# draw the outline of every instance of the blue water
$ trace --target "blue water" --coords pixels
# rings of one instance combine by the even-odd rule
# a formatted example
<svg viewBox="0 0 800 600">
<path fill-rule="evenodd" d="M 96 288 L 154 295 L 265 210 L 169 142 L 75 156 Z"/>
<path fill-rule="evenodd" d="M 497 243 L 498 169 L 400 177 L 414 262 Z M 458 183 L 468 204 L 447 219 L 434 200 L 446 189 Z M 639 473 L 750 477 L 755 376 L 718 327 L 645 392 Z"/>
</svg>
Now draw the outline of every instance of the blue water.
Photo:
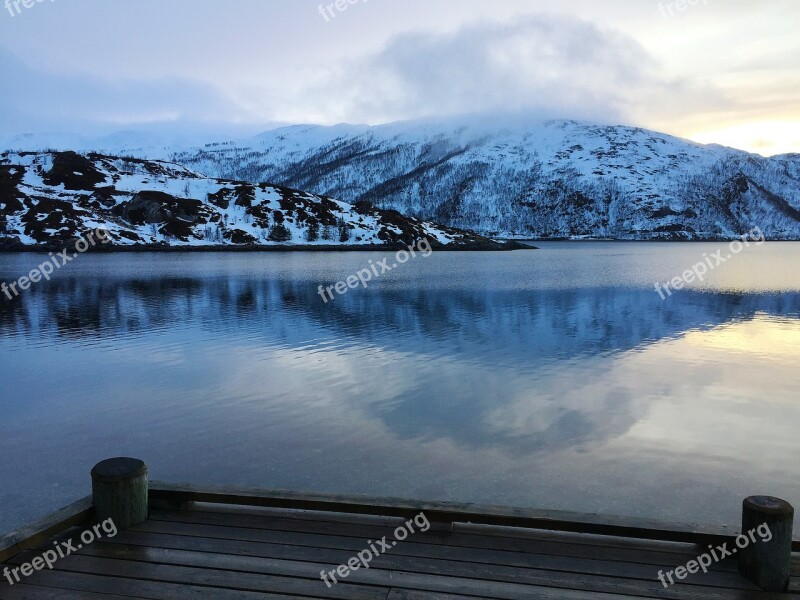
<svg viewBox="0 0 800 600">
<path fill-rule="evenodd" d="M 507 253 L 444 253 L 417 257 L 369 284 L 324 303 L 317 292 L 392 253 L 140 254 L 82 256 L 12 301 L 0 296 L 0 531 L 6 531 L 88 494 L 92 464 L 110 456 L 132 455 L 148 462 L 152 479 L 462 501 L 652 517 L 669 521 L 736 524 L 742 497 L 756 493 L 779 495 L 800 506 L 800 244 L 753 245 L 714 269 L 706 279 L 661 300 L 653 285 L 673 278 L 726 244 L 546 243 L 541 250 Z M 0 281 L 12 282 L 43 261 L 35 254 L 0 255 Z"/>
</svg>

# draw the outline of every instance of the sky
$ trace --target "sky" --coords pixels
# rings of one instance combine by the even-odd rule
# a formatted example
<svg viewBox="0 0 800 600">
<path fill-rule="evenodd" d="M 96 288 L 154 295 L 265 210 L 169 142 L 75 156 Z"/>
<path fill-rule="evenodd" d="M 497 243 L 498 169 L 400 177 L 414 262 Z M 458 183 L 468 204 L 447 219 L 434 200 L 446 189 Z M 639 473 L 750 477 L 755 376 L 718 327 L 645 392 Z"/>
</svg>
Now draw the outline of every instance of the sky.
<svg viewBox="0 0 800 600">
<path fill-rule="evenodd" d="M 339 0 L 276 0 L 24 0 L 10 0 L 0 10 L 0 134 L 75 133 L 93 136 L 127 130 L 203 136 L 241 136 L 289 123 L 380 123 L 425 117 L 510 112 L 640 126 L 706 143 L 719 143 L 766 155 L 800 151 L 800 4 L 795 0 L 456 0 Z"/>
</svg>

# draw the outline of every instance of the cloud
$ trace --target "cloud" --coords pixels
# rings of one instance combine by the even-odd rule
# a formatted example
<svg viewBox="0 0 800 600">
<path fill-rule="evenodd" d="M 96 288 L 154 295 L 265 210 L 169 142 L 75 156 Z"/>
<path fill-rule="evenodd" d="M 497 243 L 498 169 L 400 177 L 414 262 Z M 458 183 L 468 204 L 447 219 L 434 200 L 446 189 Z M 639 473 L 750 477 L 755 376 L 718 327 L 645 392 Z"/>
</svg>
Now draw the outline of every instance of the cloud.
<svg viewBox="0 0 800 600">
<path fill-rule="evenodd" d="M 310 111 L 317 114 L 330 113 L 333 120 L 380 122 L 437 115 L 500 111 L 528 111 L 547 117 L 561 117 L 620 122 L 635 118 L 649 99 L 662 93 L 698 94 L 696 90 L 687 90 L 688 84 L 658 78 L 658 62 L 634 39 L 621 33 L 604 30 L 579 19 L 568 17 L 535 16 L 513 23 L 484 23 L 471 25 L 447 34 L 423 33 L 403 34 L 393 39 L 377 55 L 330 69 L 326 80 L 305 96 L 310 99 L 325 98 L 326 106 L 315 105 Z M 297 109 L 308 111 L 308 106 Z"/>
<path fill-rule="evenodd" d="M 232 123 L 249 119 L 250 115 L 213 86 L 185 79 L 134 80 L 130 79 L 112 82 L 86 76 L 68 76 L 48 74 L 29 68 L 12 53 L 0 47 L 0 80 L 5 82 L 0 100 L 0 133 L 38 132 L 47 130 L 88 132 L 94 133 L 140 125 L 154 127 L 167 124 L 180 124 L 188 130 L 201 124 L 227 122 Z"/>
<path fill-rule="evenodd" d="M 88 75 L 51 74 L 30 69 L 12 53 L 0 48 L 0 78 L 9 83 L 0 97 L 0 133 L 67 131 L 95 135 L 126 129 L 146 129 L 177 133 L 212 134 L 251 133 L 279 122 L 339 122 L 376 123 L 433 116 L 518 112 L 539 118 L 568 118 L 659 127 L 693 114 L 706 118 L 709 113 L 730 106 L 712 87 L 662 76 L 659 62 L 630 36 L 573 17 L 533 15 L 508 23 L 480 22 L 449 32 L 416 32 L 397 35 L 376 51 L 357 59 L 327 63 L 311 60 L 297 66 L 292 77 L 262 76 L 238 85 L 198 81 L 181 77 L 143 79 L 126 77 L 124 65 L 114 81 Z"/>
</svg>

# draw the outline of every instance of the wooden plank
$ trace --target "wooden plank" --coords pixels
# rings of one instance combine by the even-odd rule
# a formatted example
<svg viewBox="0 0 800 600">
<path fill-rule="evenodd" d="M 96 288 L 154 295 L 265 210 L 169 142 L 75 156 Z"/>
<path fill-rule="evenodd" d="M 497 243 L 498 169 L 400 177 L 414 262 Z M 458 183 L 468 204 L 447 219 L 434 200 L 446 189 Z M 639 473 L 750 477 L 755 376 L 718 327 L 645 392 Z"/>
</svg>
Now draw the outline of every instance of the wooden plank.
<svg viewBox="0 0 800 600">
<path fill-rule="evenodd" d="M 58 562 L 54 568 L 58 570 L 120 578 L 119 586 L 127 585 L 127 580 L 142 580 L 225 589 L 329 598 L 341 598 L 347 600 L 385 600 L 391 586 L 372 583 L 365 585 L 354 585 L 349 582 L 327 588 L 320 578 L 321 567 L 309 571 L 309 565 L 299 565 L 295 563 L 281 574 L 261 572 L 250 572 L 209 568 L 187 567 L 177 565 L 93 557 L 78 553 Z M 18 555 L 12 562 L 16 565 L 24 560 Z M 208 559 L 215 561 L 217 555 L 209 554 Z M 35 574 L 28 581 L 36 583 Z"/>
<path fill-rule="evenodd" d="M 496 541 L 514 538 L 543 541 L 549 543 L 564 543 L 573 546 L 590 546 L 601 550 L 602 556 L 625 562 L 649 564 L 681 564 L 693 559 L 706 550 L 694 543 L 633 539 L 547 530 L 535 530 L 474 524 L 456 524 L 451 528 L 433 523 L 431 531 L 449 531 L 456 534 L 461 533 L 471 536 L 480 535 Z M 196 503 L 178 513 L 168 509 L 151 511 L 153 520 L 168 520 L 173 515 L 228 515 L 235 518 L 242 515 L 264 519 L 271 523 L 294 523 L 301 522 L 323 524 L 326 532 L 334 535 L 345 530 L 328 529 L 325 523 L 353 526 L 375 526 L 393 529 L 405 521 L 400 517 L 386 517 L 289 509 Z M 726 560 L 711 566 L 712 571 L 737 571 L 736 560 Z M 795 553 L 792 559 L 792 574 L 800 577 L 800 554 Z M 482 543 L 459 539 L 457 543 L 473 548 L 490 547 Z M 450 543 L 446 534 L 433 533 L 438 537 L 425 543 Z M 578 556 L 596 557 L 588 548 Z M 612 551 L 618 548 L 634 551 L 618 555 Z M 198 522 L 193 517 L 187 518 L 180 516 L 177 521 Z M 571 555 L 560 552 L 555 547 L 547 550 L 556 554 Z M 271 524 L 265 528 L 279 529 Z M 607 554 L 610 549 L 614 556 Z M 350 527 L 349 532 L 356 531 Z M 651 556 L 658 558 L 651 560 Z"/>
<path fill-rule="evenodd" d="M 458 577 L 491 581 L 517 582 L 534 574 L 552 571 L 559 577 L 569 579 L 571 574 L 576 576 L 589 575 L 635 580 L 648 583 L 656 581 L 658 569 L 654 567 L 597 561 L 581 561 L 556 557 L 526 557 L 514 565 L 489 564 L 465 561 L 456 549 L 451 549 L 448 555 L 437 559 L 405 556 L 388 553 L 375 558 L 370 564 L 370 569 L 376 569 Z M 286 546 L 273 546 L 245 554 L 231 543 L 221 549 L 221 540 L 208 540 L 201 538 L 187 538 L 189 548 L 180 549 L 124 544 L 97 544 L 85 549 L 84 554 L 100 557 L 134 560 L 210 568 L 230 568 L 225 565 L 236 564 L 237 569 L 248 569 L 254 565 L 266 565 L 271 559 L 282 565 L 289 560 L 299 563 L 313 563 L 328 570 L 345 563 L 354 555 L 348 551 L 336 551 L 314 548 Z M 685 580 L 684 584 L 731 589 L 758 589 L 737 574 L 727 573 L 698 573 Z M 664 570 L 671 570 L 676 566 L 669 566 Z M 218 556 L 210 557 L 215 551 Z"/>
<path fill-rule="evenodd" d="M 327 590 L 318 576 L 321 566 L 290 562 L 282 566 L 281 572 L 292 572 L 291 576 L 270 576 L 240 571 L 223 571 L 199 568 L 189 568 L 173 565 L 159 565 L 107 559 L 97 559 L 81 556 L 72 556 L 67 569 L 100 574 L 120 573 L 127 577 L 136 573 L 135 577 L 171 581 L 177 578 L 182 582 L 200 579 L 207 585 L 250 590 L 263 589 L 267 580 L 281 582 L 281 591 L 297 593 L 304 591 L 309 594 L 325 590 L 324 598 L 343 598 L 349 600 L 357 600 L 364 597 L 366 590 L 381 590 L 378 595 L 371 595 L 367 597 L 383 600 L 388 596 L 389 588 L 381 588 L 379 583 L 395 581 L 407 575 L 372 569 L 353 573 L 348 579 L 348 583 L 338 583 Z M 556 590 L 549 588 L 516 583 L 493 582 L 444 577 L 419 576 L 412 574 L 413 585 L 404 586 L 402 580 L 397 587 L 435 591 L 458 592 L 465 591 L 472 596 L 505 600 L 526 600 L 546 597 L 571 598 L 571 588 Z M 261 561 L 258 567 L 261 571 L 273 569 L 278 565 Z M 317 575 L 316 580 L 301 578 L 310 574 Z M 582 594 L 579 600 L 589 600 L 590 596 Z M 623 595 L 620 600 L 638 600 Z M 720 600 L 710 595 L 709 600 Z"/>
<path fill-rule="evenodd" d="M 218 588 L 126 579 L 122 579 L 114 576 L 101 576 L 76 572 L 56 571 L 42 571 L 36 574 L 37 583 L 65 593 L 72 593 L 76 591 L 91 592 L 98 594 L 103 598 L 110 598 L 124 590 L 125 596 L 153 600 L 280 600 L 295 599 L 299 597 L 279 593 L 252 592 L 241 590 L 229 590 Z M 303 600 L 324 600 L 313 596 L 303 596 Z M 17 600 L 15 597 L 8 600 Z"/>
<path fill-rule="evenodd" d="M 0 587 L 0 600 L 128 600 L 136 597 L 113 594 L 84 591 L 59 589 L 21 584 L 13 586 L 4 586 Z"/>
<path fill-rule="evenodd" d="M 528 597 L 532 600 L 633 600 L 641 600 L 639 598 L 613 594 L 607 594 L 592 592 L 586 592 L 578 590 L 566 590 L 540 588 L 532 589 Z M 441 592 L 401 589 L 392 589 L 387 600 L 473 600 L 477 598 L 486 599 L 493 599 L 499 597 L 489 595 L 490 591 L 482 592 L 480 596 L 471 596 Z"/>
<path fill-rule="evenodd" d="M 608 547 L 633 548 L 637 550 L 647 549 L 693 556 L 697 554 L 697 544 L 693 543 L 614 537 L 580 533 L 495 526 L 465 523 L 444 524 L 440 523 L 431 523 L 431 529 L 435 531 L 451 531 L 492 536 L 515 537 L 553 541 L 565 541 L 569 543 Z M 353 525 L 376 525 L 394 528 L 406 522 L 402 517 L 382 517 L 378 516 L 262 507 L 251 507 L 197 503 L 189 503 L 178 510 L 195 513 L 241 515 L 286 520 L 290 522 L 305 521 L 320 523 L 335 523 Z M 165 507 L 164 511 L 158 510 L 153 511 L 153 517 L 157 519 L 165 511 L 174 510 Z"/>
<path fill-rule="evenodd" d="M 232 517 L 226 518 L 222 515 L 196 513 L 192 511 L 174 514 L 177 520 L 166 521 L 167 513 L 159 512 L 152 520 L 138 529 L 144 531 L 236 539 L 244 541 L 273 541 L 297 545 L 316 546 L 330 548 L 348 548 L 354 551 L 362 550 L 367 539 L 380 539 L 385 535 L 391 535 L 391 531 L 376 527 L 353 530 L 342 524 L 320 524 L 319 528 L 311 521 L 280 523 L 277 529 L 267 529 L 269 521 L 261 521 L 261 527 L 255 527 L 249 520 L 241 521 Z M 559 541 L 516 539 L 473 535 L 453 532 L 425 532 L 412 535 L 398 550 L 399 554 L 418 554 L 420 545 L 433 546 L 426 551 L 426 555 L 434 557 L 448 548 L 438 549 L 434 546 L 450 546 L 478 551 L 499 550 L 511 553 L 544 554 L 602 560 L 673 567 L 697 558 L 697 550 L 680 554 L 650 551 L 645 548 L 633 549 L 617 549 L 612 547 L 575 545 Z M 715 565 L 715 570 L 735 571 L 735 566 L 725 565 Z M 292 533 L 309 534 L 293 538 Z"/>
<path fill-rule="evenodd" d="M 407 573 L 393 573 L 392 577 L 395 587 L 424 591 L 452 593 L 456 594 L 481 596 L 484 589 L 490 591 L 489 597 L 506 598 L 550 598 L 557 599 L 570 598 L 570 594 L 577 592 L 591 592 L 590 596 L 582 596 L 588 600 L 605 591 L 612 596 L 627 598 L 629 594 L 636 597 L 657 598 L 680 600 L 787 600 L 784 594 L 769 594 L 761 592 L 730 590 L 719 591 L 708 588 L 694 589 L 690 586 L 681 586 L 665 590 L 658 582 L 644 589 L 637 589 L 632 593 L 628 592 L 628 586 L 620 585 L 611 590 L 598 590 L 579 578 L 575 578 L 569 588 L 548 589 L 549 596 L 532 596 L 532 589 L 525 593 L 525 587 L 521 588 L 523 594 L 519 595 L 520 589 L 517 584 L 494 584 L 491 588 L 484 588 L 484 582 L 464 580 L 455 581 L 451 578 L 439 577 Z"/>
<path fill-rule="evenodd" d="M 639 518 L 531 509 L 463 503 L 419 501 L 395 498 L 373 498 L 361 496 L 350 496 L 218 486 L 199 486 L 151 482 L 150 490 L 153 501 L 178 502 L 197 502 L 296 509 L 387 516 L 398 516 L 408 520 L 423 511 L 430 521 L 449 523 L 464 522 L 534 529 L 546 529 L 603 535 L 695 543 L 722 543 L 736 536 L 735 528 L 702 526 L 698 524 L 674 524 Z M 800 540 L 796 549 L 800 552 Z"/>
<path fill-rule="evenodd" d="M 189 504 L 181 509 L 201 512 L 223 514 L 248 514 L 254 516 L 262 516 L 304 520 L 346 523 L 354 523 L 374 525 L 392 525 L 397 526 L 405 521 L 400 517 L 356 514 L 352 513 L 340 513 L 281 508 L 216 504 L 195 502 Z M 154 510 L 172 510 L 168 507 L 154 506 Z"/>
<path fill-rule="evenodd" d="M 652 551 L 682 555 L 696 555 L 699 545 L 695 542 L 682 542 L 600 535 L 585 533 L 530 529 L 466 523 L 454 523 L 451 531 L 475 535 L 481 535 L 490 537 L 517 538 L 537 540 L 561 541 L 572 544 L 579 544 L 609 548 L 621 548 L 634 549 L 638 551 Z"/>
<path fill-rule="evenodd" d="M 0 538 L 0 563 L 4 562 L 20 552 L 37 546 L 52 536 L 61 532 L 73 526 L 89 522 L 93 513 L 92 497 L 89 496 L 70 505 L 37 522 L 28 525 Z"/>
<path fill-rule="evenodd" d="M 179 511 L 162 509 L 151 511 L 150 519 L 160 521 L 192 522 L 264 529 L 278 529 L 286 531 L 314 531 L 339 535 L 344 534 L 359 537 L 370 537 L 381 531 L 381 535 L 391 535 L 396 528 L 405 524 L 404 519 L 396 518 L 389 523 L 365 523 L 355 519 L 349 522 L 338 520 L 316 519 L 308 517 L 302 519 L 283 516 L 235 512 L 220 512 L 189 509 Z M 487 534 L 491 537 L 514 537 L 553 540 L 555 535 L 561 535 L 572 543 L 582 543 L 588 538 L 587 544 L 608 547 L 614 546 L 620 538 L 560 532 L 548 530 L 536 530 L 491 526 L 479 526 L 437 527 L 433 524 L 428 532 L 416 532 L 413 536 L 426 536 L 440 538 L 446 538 L 456 530 L 461 531 L 477 540 L 477 534 Z M 638 550 L 645 549 L 646 545 L 658 546 L 658 550 L 672 552 L 683 555 L 696 555 L 696 544 L 690 544 L 671 542 L 657 542 L 639 539 L 629 539 L 620 547 L 634 547 Z M 316 513 L 323 516 L 328 513 Z"/>
<path fill-rule="evenodd" d="M 457 545 L 461 548 L 494 548 L 537 553 L 547 552 L 554 555 L 604 559 L 641 564 L 662 565 L 679 565 L 694 559 L 706 550 L 696 544 L 611 537 L 546 530 L 531 530 L 516 528 L 466 524 L 457 524 L 451 529 L 437 529 L 434 523 L 431 529 L 434 533 L 416 533 L 409 541 L 430 544 Z M 229 524 L 223 519 L 217 522 L 230 525 L 246 525 L 232 521 L 242 515 L 258 518 L 249 524 L 255 528 L 289 531 L 311 531 L 347 537 L 357 533 L 359 537 L 374 539 L 381 536 L 365 525 L 389 528 L 384 532 L 387 536 L 397 526 L 405 522 L 400 517 L 380 517 L 294 510 L 202 504 L 196 504 L 181 512 L 153 510 L 153 520 L 173 519 L 179 522 L 214 522 L 198 520 L 196 515 L 230 516 Z M 735 560 L 727 560 L 712 565 L 711 571 L 738 572 Z M 517 544 L 510 549 L 505 543 L 510 537 L 545 542 L 521 548 Z M 283 527 L 283 523 L 291 524 L 299 522 L 307 524 L 310 528 Z M 800 556 L 794 568 L 800 575 Z M 617 553 L 616 548 L 625 549 Z"/>
<path fill-rule="evenodd" d="M 615 594 L 611 595 L 592 592 L 585 592 L 578 590 L 562 590 L 542 588 L 532 589 L 527 597 L 532 600 L 632 600 L 631 597 Z M 469 596 L 449 593 L 401 589 L 393 589 L 386 600 L 461 600 L 494 599 L 499 597 L 489 595 L 490 591 L 482 592 L 480 596 Z"/>
<path fill-rule="evenodd" d="M 562 556 L 545 553 L 523 553 L 500 550 L 434 546 L 411 544 L 406 541 L 374 561 L 373 567 L 391 563 L 387 568 L 406 570 L 420 569 L 425 572 L 437 565 L 441 572 L 446 572 L 446 564 L 464 563 L 473 564 L 473 569 L 510 567 L 613 576 L 654 581 L 659 570 L 670 571 L 681 563 L 672 561 L 655 565 L 623 562 L 593 558 Z M 283 543 L 253 542 L 197 537 L 152 534 L 138 531 L 123 532 L 112 540 L 104 540 L 110 544 L 123 544 L 148 548 L 160 548 L 288 559 L 337 564 L 342 564 L 366 546 L 366 539 L 355 543 L 349 548 L 326 548 L 321 544 L 298 545 Z M 711 586 L 755 589 L 735 571 L 711 571 L 705 575 L 698 574 L 691 577 Z"/>
<path fill-rule="evenodd" d="M 412 590 L 392 589 L 389 594 L 386 600 L 474 600 L 476 596 L 467 596 L 433 592 L 424 592 Z"/>
</svg>

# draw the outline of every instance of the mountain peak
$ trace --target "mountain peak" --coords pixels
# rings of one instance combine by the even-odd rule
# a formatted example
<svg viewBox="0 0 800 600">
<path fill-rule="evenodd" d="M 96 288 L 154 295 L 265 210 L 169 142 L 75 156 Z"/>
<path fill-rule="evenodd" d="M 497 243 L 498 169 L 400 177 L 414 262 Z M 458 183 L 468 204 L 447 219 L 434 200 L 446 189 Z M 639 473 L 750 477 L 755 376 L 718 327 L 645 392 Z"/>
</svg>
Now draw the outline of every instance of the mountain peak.
<svg viewBox="0 0 800 600">
<path fill-rule="evenodd" d="M 734 237 L 757 226 L 774 239 L 800 239 L 800 223 L 794 218 L 800 208 L 800 181 L 796 156 L 767 158 L 718 145 L 705 145 L 634 126 L 608 125 L 568 119 L 543 119 L 527 114 L 481 114 L 439 119 L 431 118 L 378 125 L 284 128 L 267 132 L 255 140 L 242 140 L 211 151 L 194 148 L 169 154 L 175 161 L 216 176 L 254 180 L 265 179 L 354 202 L 367 200 L 381 207 L 490 235 L 544 238 L 587 237 L 630 239 L 709 239 Z"/>
</svg>

